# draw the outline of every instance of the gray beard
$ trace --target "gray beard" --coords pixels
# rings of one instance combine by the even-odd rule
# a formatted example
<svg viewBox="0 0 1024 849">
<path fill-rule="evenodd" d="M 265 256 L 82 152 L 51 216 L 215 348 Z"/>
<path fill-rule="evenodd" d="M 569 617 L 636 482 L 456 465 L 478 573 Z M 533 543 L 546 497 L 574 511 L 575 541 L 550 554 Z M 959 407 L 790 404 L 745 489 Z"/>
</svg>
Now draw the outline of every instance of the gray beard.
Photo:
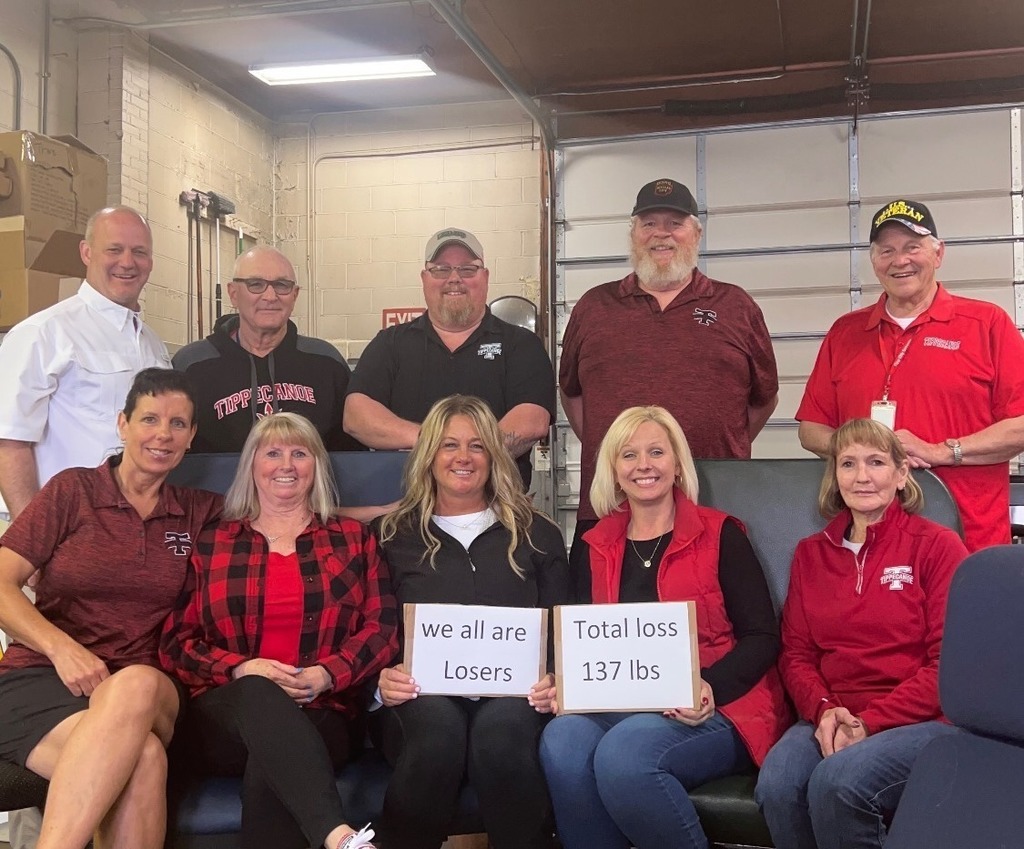
<svg viewBox="0 0 1024 849">
<path fill-rule="evenodd" d="M 689 256 L 684 253 L 677 255 L 667 267 L 660 268 L 648 252 L 638 249 L 635 245 L 631 245 L 631 261 L 638 278 L 644 288 L 653 291 L 665 291 L 678 287 L 680 283 L 687 284 L 697 264 L 696 250 L 692 252 Z"/>
</svg>

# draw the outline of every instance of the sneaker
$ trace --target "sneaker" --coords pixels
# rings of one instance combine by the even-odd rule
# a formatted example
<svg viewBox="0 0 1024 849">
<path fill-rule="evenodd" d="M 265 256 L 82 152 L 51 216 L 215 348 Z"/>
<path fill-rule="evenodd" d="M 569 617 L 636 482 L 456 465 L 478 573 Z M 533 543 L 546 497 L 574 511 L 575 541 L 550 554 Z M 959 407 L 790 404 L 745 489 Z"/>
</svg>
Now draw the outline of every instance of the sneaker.
<svg viewBox="0 0 1024 849">
<path fill-rule="evenodd" d="M 339 843 L 338 849 L 377 849 L 372 842 L 371 842 L 375 834 L 369 823 L 359 831 L 349 835 Z"/>
</svg>

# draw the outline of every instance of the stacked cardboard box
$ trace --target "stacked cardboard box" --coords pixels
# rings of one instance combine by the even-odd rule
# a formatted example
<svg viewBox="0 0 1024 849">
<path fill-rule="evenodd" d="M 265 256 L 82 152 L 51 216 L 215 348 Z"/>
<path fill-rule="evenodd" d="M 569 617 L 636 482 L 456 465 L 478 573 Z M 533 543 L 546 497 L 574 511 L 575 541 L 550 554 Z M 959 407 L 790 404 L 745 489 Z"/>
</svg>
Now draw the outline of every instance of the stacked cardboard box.
<svg viewBox="0 0 1024 849">
<path fill-rule="evenodd" d="M 87 221 L 92 213 L 106 205 L 106 161 L 72 137 L 53 138 L 25 131 L 0 134 L 0 330 L 5 330 L 29 315 L 57 302 L 62 278 L 80 279 L 85 272 L 78 249 Z"/>
</svg>

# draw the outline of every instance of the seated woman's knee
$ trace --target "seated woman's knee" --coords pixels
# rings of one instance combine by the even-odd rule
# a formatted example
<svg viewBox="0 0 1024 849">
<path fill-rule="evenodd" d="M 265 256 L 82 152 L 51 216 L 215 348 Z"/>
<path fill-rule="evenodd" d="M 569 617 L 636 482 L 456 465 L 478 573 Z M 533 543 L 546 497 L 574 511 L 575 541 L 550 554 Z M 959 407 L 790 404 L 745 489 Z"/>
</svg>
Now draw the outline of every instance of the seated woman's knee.
<svg viewBox="0 0 1024 849">
<path fill-rule="evenodd" d="M 132 665 L 116 672 L 98 686 L 90 700 L 90 708 L 100 706 L 113 708 L 129 713 L 154 713 L 172 707 L 177 712 L 177 693 L 169 678 L 163 673 L 153 667 L 142 665 Z"/>
<path fill-rule="evenodd" d="M 261 675 L 243 675 L 227 685 L 231 688 L 231 695 L 236 705 L 241 709 L 265 710 L 269 700 L 275 700 L 292 702 L 291 697 L 274 681 Z"/>
</svg>

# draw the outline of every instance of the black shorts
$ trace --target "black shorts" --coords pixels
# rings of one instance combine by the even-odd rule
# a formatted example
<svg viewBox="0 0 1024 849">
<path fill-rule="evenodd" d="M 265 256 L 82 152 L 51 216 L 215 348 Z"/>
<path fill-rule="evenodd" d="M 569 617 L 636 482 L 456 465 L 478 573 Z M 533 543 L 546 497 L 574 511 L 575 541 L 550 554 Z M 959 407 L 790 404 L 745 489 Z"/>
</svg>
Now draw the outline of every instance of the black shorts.
<svg viewBox="0 0 1024 849">
<path fill-rule="evenodd" d="M 33 667 L 21 669 L 13 669 L 0 676 L 0 759 L 24 766 L 30 753 L 48 733 L 65 719 L 89 708 L 89 697 L 73 696 L 52 667 Z M 187 700 L 187 689 L 177 680 L 168 676 L 178 695 L 178 711 L 175 727 L 182 721 Z"/>
<path fill-rule="evenodd" d="M 34 667 L 21 669 L 13 669 L 0 676 L 0 759 L 24 766 L 30 753 L 49 732 L 67 718 L 89 708 L 89 697 L 73 696 L 52 667 Z"/>
</svg>

